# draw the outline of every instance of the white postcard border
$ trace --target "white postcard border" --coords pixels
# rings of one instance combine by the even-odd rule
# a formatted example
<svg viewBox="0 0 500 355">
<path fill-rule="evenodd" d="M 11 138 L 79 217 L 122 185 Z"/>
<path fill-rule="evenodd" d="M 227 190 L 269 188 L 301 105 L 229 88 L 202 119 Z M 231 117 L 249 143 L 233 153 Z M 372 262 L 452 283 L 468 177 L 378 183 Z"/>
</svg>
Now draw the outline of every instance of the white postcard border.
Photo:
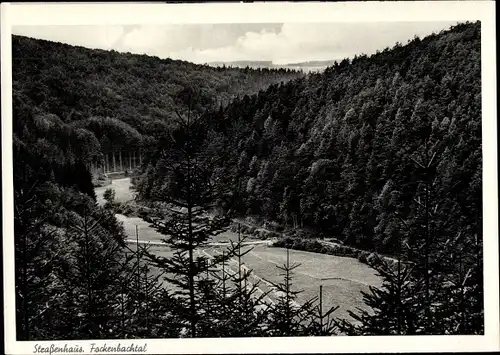
<svg viewBox="0 0 500 355">
<path fill-rule="evenodd" d="M 81 346 L 87 354 L 92 344 L 110 346 L 135 344 L 140 345 L 147 343 L 147 354 L 198 353 L 269 353 L 286 352 L 291 353 L 346 352 L 389 352 L 488 351 L 500 349 L 498 291 L 498 203 L 497 199 L 496 104 L 495 3 L 491 1 L 421 1 L 417 2 L 356 2 L 334 3 L 266 3 L 240 4 L 236 3 L 190 4 L 91 4 L 87 3 L 69 4 L 1 4 L 2 98 L 2 166 L 4 287 L 4 309 L 5 349 L 7 354 L 33 354 L 35 344 L 62 346 Z M 324 337 L 209 339 L 113 340 L 67 341 L 15 341 L 15 327 L 13 207 L 12 144 L 12 118 L 11 27 L 17 25 L 102 25 L 186 23 L 233 23 L 332 22 L 360 22 L 445 21 L 449 20 L 470 21 L 481 20 L 482 97 L 483 117 L 483 185 L 485 332 L 485 336 L 444 336 Z"/>
</svg>

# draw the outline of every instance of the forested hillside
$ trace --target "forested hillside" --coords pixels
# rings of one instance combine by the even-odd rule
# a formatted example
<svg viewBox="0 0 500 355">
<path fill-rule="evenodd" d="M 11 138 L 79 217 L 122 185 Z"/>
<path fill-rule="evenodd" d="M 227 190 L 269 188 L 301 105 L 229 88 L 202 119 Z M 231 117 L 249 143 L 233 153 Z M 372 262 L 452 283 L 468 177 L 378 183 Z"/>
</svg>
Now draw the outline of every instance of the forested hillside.
<svg viewBox="0 0 500 355">
<path fill-rule="evenodd" d="M 102 154 L 114 149 L 140 149 L 145 142 L 155 142 L 151 135 L 165 132 L 177 110 L 181 114 L 189 110 L 200 112 L 211 106 L 223 107 L 235 96 L 255 92 L 271 83 L 285 81 L 302 75 L 296 72 L 281 70 L 256 70 L 213 68 L 180 61 L 76 47 L 64 44 L 13 36 L 12 41 L 13 75 L 13 138 L 15 217 L 17 334 L 20 340 L 117 337 L 140 333 L 138 319 L 127 318 L 127 330 L 124 329 L 123 312 L 127 312 L 123 297 L 138 298 L 137 293 L 124 284 L 136 266 L 127 258 L 123 230 L 112 213 L 96 205 L 89 164 L 102 162 Z M 116 309 L 122 300 L 121 333 L 117 333 Z M 194 97 L 191 93 L 194 88 L 198 89 Z"/>
<path fill-rule="evenodd" d="M 184 61 L 95 49 L 91 49 L 13 35 L 12 42 L 13 74 L 13 83 L 15 98 L 25 101 L 31 106 L 36 106 L 43 112 L 55 114 L 66 123 L 95 116 L 114 117 L 129 124 L 143 133 L 148 132 L 149 126 L 172 116 L 172 107 L 185 112 L 190 99 L 193 110 L 200 111 L 213 105 L 226 104 L 236 96 L 255 93 L 273 83 L 277 83 L 302 76 L 299 72 L 283 69 L 245 69 L 199 65 Z M 196 96 L 188 95 L 196 87 Z"/>
<path fill-rule="evenodd" d="M 451 235 L 466 230 L 471 236 L 481 232 L 481 111 L 480 23 L 459 25 L 450 30 L 388 49 L 370 57 L 362 56 L 331 66 L 323 73 L 310 75 L 287 83 L 272 85 L 269 89 L 252 96 L 234 100 L 229 106 L 206 115 L 210 130 L 207 149 L 224 158 L 215 178 L 232 188 L 232 206 L 242 215 L 258 215 L 290 227 L 310 227 L 316 235 L 335 236 L 348 244 L 393 254 L 402 222 L 414 225 L 424 183 L 430 183 L 433 213 L 449 216 L 448 223 L 434 226 L 436 236 Z M 144 186 L 144 194 L 148 196 L 147 182 Z"/>
<path fill-rule="evenodd" d="M 14 135 L 24 142 L 30 134 L 40 149 L 50 150 L 70 161 L 79 158 L 85 163 L 102 163 L 102 154 L 115 150 L 139 149 L 155 135 L 167 131 L 175 111 L 185 112 L 190 108 L 196 112 L 201 112 L 212 106 L 226 105 L 231 99 L 240 95 L 254 93 L 270 84 L 288 80 L 303 75 L 289 70 L 257 70 L 203 66 L 182 61 L 139 55 L 119 53 L 115 51 L 94 50 L 64 44 L 17 36 L 12 37 L 13 77 Z M 196 87 L 196 96 L 192 93 Z"/>
</svg>

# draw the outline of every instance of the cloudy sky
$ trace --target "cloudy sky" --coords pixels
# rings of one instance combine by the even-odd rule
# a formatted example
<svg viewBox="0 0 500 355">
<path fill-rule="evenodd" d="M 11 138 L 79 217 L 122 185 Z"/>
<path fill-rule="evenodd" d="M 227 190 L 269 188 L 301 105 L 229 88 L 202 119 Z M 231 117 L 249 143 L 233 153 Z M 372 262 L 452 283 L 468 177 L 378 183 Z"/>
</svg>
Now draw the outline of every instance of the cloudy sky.
<svg viewBox="0 0 500 355">
<path fill-rule="evenodd" d="M 369 55 L 380 49 L 392 46 L 397 42 L 404 44 L 416 35 L 420 37 L 449 28 L 457 22 L 407 22 L 393 23 L 334 23 L 228 24 L 150 25 L 100 26 L 32 26 L 14 27 L 11 31 L 15 34 L 44 39 L 92 48 L 111 49 L 121 52 L 128 52 L 153 55 L 163 58 L 181 59 L 197 63 L 205 63 L 215 61 L 256 60 L 272 61 L 276 64 L 295 63 L 304 61 L 341 59 L 364 53 Z"/>
</svg>

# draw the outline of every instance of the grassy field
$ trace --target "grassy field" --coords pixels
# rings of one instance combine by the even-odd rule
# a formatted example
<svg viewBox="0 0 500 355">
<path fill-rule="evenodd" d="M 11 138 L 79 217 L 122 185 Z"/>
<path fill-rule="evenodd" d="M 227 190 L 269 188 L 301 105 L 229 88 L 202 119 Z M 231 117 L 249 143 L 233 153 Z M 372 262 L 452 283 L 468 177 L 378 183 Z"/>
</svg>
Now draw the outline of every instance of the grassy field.
<svg viewBox="0 0 500 355">
<path fill-rule="evenodd" d="M 335 313 L 336 317 L 350 319 L 347 310 L 355 311 L 357 307 L 364 307 L 360 291 L 368 291 L 370 286 L 380 286 L 381 282 L 379 277 L 366 265 L 353 258 L 338 257 L 300 251 L 290 250 L 290 262 L 301 264 L 294 272 L 292 282 L 296 290 L 304 290 L 299 295 L 297 301 L 301 303 L 318 296 L 320 285 L 323 285 L 323 309 L 331 307 L 340 306 Z M 254 246 L 250 253 L 244 256 L 243 261 L 246 267 L 252 270 L 254 274 L 265 281 L 277 283 L 283 280 L 282 271 L 277 268 L 286 262 L 286 249 L 261 246 Z"/>
<path fill-rule="evenodd" d="M 115 214 L 116 218 L 123 223 L 123 226 L 128 237 L 130 239 L 136 240 L 136 226 L 137 228 L 137 232 L 140 241 L 160 242 L 165 237 L 150 226 L 150 223 L 147 222 L 138 217 L 129 217 L 119 214 Z"/>
<path fill-rule="evenodd" d="M 100 205 L 104 203 L 103 195 L 106 190 L 112 188 L 115 192 L 115 202 L 125 202 L 133 199 L 133 192 L 130 188 L 130 178 L 122 178 L 120 179 L 111 180 L 111 184 L 104 186 L 96 187 L 95 190 L 97 201 Z"/>
</svg>

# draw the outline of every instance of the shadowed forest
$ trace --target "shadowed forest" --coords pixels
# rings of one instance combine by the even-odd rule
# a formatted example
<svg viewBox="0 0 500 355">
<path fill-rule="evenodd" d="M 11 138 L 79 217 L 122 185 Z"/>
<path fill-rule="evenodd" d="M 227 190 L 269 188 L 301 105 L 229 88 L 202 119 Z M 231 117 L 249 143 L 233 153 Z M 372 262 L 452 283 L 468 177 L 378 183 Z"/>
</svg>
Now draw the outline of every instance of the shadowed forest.
<svg viewBox="0 0 500 355">
<path fill-rule="evenodd" d="M 460 24 L 444 31 L 381 50 L 372 56 L 363 55 L 337 62 L 319 74 L 280 69 L 259 69 L 203 66 L 176 60 L 90 49 L 13 35 L 13 129 L 17 340 L 347 335 L 483 334 L 482 183 L 480 22 Z M 376 270 L 384 284 L 358 296 L 368 309 L 352 310 L 350 320 L 336 318 L 334 308 L 323 309 L 321 296 L 298 304 L 299 287 L 294 282 L 294 271 L 301 266 L 288 258 L 276 271 L 283 280 L 271 286 L 280 296 L 271 303 L 251 279 L 252 272 L 240 262 L 246 251 L 245 238 L 261 227 L 273 238 L 272 246 L 354 258 Z M 106 164 L 104 157 L 117 152 L 126 156 L 140 152 L 142 162 L 130 173 L 137 197 L 133 204 L 115 203 L 112 190 L 106 192 L 104 206 L 95 201 L 96 167 Z M 114 215 L 130 207 L 162 234 L 172 256 L 162 258 L 144 246 L 129 244 L 123 227 Z M 239 236 L 213 257 L 203 256 L 197 250 L 228 229 Z M 239 260 L 235 274 L 226 269 L 229 259 Z M 237 221 L 251 221 L 252 230 Z"/>
</svg>

